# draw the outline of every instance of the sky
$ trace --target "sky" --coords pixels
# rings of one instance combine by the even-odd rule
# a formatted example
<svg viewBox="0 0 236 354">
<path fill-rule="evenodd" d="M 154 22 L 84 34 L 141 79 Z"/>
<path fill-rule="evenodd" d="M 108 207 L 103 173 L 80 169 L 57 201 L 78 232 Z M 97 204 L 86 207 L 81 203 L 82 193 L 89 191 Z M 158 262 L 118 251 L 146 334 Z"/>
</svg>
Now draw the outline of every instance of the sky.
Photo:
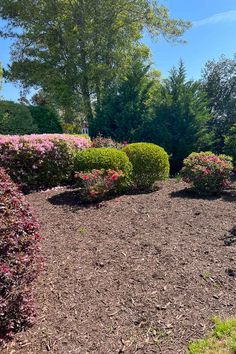
<svg viewBox="0 0 236 354">
<path fill-rule="evenodd" d="M 165 42 L 163 39 L 158 42 L 154 42 L 146 35 L 143 41 L 151 48 L 153 63 L 156 68 L 161 71 L 163 77 L 167 77 L 171 68 L 176 65 L 181 58 L 184 62 L 187 70 L 187 75 L 189 79 L 199 79 L 201 75 L 201 70 L 208 59 L 217 59 L 223 54 L 231 59 L 236 51 L 236 46 L 234 45 L 236 36 L 236 0 L 160 0 L 162 4 L 168 7 L 173 18 L 179 18 L 191 21 L 193 25 L 191 29 L 186 32 L 183 38 L 188 42 L 185 44 L 173 44 Z M 20 93 L 20 89 L 9 83 L 4 83 L 1 96 L 9 100 L 18 100 Z M 7 40 L 0 39 L 0 60 L 4 67 L 10 62 L 10 42 Z"/>
</svg>

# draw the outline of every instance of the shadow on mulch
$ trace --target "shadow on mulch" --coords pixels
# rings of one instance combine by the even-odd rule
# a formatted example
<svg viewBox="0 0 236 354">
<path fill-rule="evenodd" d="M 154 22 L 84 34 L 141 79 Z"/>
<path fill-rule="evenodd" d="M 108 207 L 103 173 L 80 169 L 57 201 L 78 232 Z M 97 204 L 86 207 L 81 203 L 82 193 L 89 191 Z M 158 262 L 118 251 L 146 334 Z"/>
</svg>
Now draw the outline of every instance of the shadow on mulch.
<svg viewBox="0 0 236 354">
<path fill-rule="evenodd" d="M 156 188 L 152 190 L 144 190 L 130 189 L 123 193 L 118 194 L 108 195 L 104 198 L 100 200 L 92 201 L 85 201 L 81 199 L 80 200 L 80 195 L 77 189 L 75 187 L 73 190 L 65 191 L 59 194 L 53 196 L 47 199 L 52 205 L 64 206 L 68 206 L 76 209 L 93 208 L 98 208 L 104 205 L 104 202 L 118 198 L 127 195 L 136 195 L 149 194 L 153 193 L 159 189 L 160 188 Z"/>
<path fill-rule="evenodd" d="M 171 198 L 177 198 L 190 199 L 194 199 L 213 200 L 222 199 L 227 202 L 236 202 L 236 191 L 234 190 L 227 190 L 222 193 L 218 195 L 208 196 L 207 194 L 206 196 L 202 195 L 198 195 L 193 189 L 189 188 L 184 188 L 184 189 L 176 191 L 170 193 Z"/>
</svg>

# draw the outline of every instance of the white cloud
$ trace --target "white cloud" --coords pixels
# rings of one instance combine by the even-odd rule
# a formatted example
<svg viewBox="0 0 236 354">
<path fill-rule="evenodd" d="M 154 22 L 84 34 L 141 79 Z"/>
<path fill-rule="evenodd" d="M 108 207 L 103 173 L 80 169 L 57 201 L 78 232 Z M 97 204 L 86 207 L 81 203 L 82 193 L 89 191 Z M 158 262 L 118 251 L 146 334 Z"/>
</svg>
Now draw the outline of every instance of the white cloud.
<svg viewBox="0 0 236 354">
<path fill-rule="evenodd" d="M 193 27 L 198 27 L 210 24 L 227 23 L 232 22 L 236 22 L 236 10 L 232 10 L 230 11 L 219 13 L 203 19 L 201 20 L 193 21 Z"/>
</svg>

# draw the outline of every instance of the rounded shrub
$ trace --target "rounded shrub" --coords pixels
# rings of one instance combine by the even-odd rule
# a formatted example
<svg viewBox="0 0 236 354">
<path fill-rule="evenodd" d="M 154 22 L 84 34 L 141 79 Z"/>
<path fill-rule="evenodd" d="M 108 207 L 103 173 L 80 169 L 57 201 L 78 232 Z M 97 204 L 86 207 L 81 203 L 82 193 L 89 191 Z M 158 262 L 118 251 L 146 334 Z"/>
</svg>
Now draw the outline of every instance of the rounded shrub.
<svg viewBox="0 0 236 354">
<path fill-rule="evenodd" d="M 15 332 L 33 323 L 35 319 L 35 311 L 34 300 L 35 296 L 34 289 L 35 285 L 34 282 L 42 266 L 42 259 L 40 253 L 40 237 L 38 231 L 38 225 L 30 210 L 29 206 L 21 192 L 2 168 L 0 168 L 0 264 L 0 345 L 12 338 Z"/>
<path fill-rule="evenodd" d="M 102 169 L 107 170 L 111 169 L 117 171 L 121 171 L 125 174 L 121 180 L 121 186 L 125 187 L 129 184 L 132 171 L 132 165 L 129 160 L 127 156 L 123 151 L 112 148 L 91 148 L 77 153 L 75 157 L 75 164 L 74 166 L 75 172 L 83 172 L 95 170 L 97 169 L 100 170 Z"/>
<path fill-rule="evenodd" d="M 162 180 L 168 178 L 169 174 L 169 159 L 168 155 L 165 150 L 161 147 L 157 145 L 150 143 L 134 143 L 124 146 L 123 150 L 127 155 L 133 167 L 133 180 L 134 184 L 137 188 L 144 189 L 149 188 L 158 180 Z"/>
<path fill-rule="evenodd" d="M 211 152 L 202 152 L 198 153 L 193 153 L 188 156 L 184 161 L 184 166 L 181 171 L 184 182 L 191 183 L 196 192 L 200 194 L 217 194 L 221 192 L 225 187 L 229 185 L 232 172 L 233 169 L 232 158 L 226 155 L 216 155 Z"/>
</svg>

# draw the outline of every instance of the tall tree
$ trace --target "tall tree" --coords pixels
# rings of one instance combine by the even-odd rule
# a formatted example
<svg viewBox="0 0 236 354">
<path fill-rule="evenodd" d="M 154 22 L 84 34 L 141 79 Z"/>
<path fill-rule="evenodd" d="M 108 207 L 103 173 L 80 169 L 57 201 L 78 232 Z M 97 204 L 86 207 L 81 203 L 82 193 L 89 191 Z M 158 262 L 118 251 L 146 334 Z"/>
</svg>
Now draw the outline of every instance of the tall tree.
<svg viewBox="0 0 236 354">
<path fill-rule="evenodd" d="M 154 94 L 154 88 L 155 84 L 159 83 L 159 77 L 157 73 L 155 77 L 152 71 L 150 71 L 150 64 L 148 58 L 148 53 L 143 47 L 139 53 L 135 51 L 132 58 L 131 64 L 126 73 L 119 82 L 117 82 L 114 86 L 109 88 L 100 103 L 96 108 L 96 116 L 91 123 L 91 131 L 94 136 L 101 134 L 104 136 L 111 137 L 118 141 L 133 141 L 135 138 L 139 130 L 143 125 L 148 116 L 148 113 L 151 100 Z"/>
<path fill-rule="evenodd" d="M 209 122 L 208 128 L 213 134 L 212 148 L 217 152 L 221 152 L 224 144 L 224 136 L 229 134 L 231 128 L 236 122 L 236 54 L 231 60 L 223 56 L 217 61 L 208 61 L 203 71 L 202 80 L 203 89 L 205 90 L 209 101 L 209 107 L 212 114 L 212 118 Z"/>
<path fill-rule="evenodd" d="M 205 125 L 209 118 L 209 112 L 205 95 L 203 94 L 199 82 L 187 81 L 185 68 L 183 62 L 180 62 L 179 66 L 171 70 L 169 78 L 163 82 L 161 93 L 161 97 L 154 106 L 152 113 L 152 119 L 149 124 L 143 127 L 140 139 L 153 142 L 164 147 L 171 156 L 171 162 L 172 172 L 176 172 L 181 168 L 183 160 L 187 155 L 193 151 L 198 149 L 202 142 L 206 143 L 209 138 L 205 132 Z"/>
<path fill-rule="evenodd" d="M 15 81 L 19 80 L 25 88 L 33 86 L 41 89 L 67 112 L 72 110 L 81 111 L 87 117 L 93 117 L 92 103 L 96 102 L 99 106 L 104 90 L 122 74 L 130 63 L 130 50 L 135 47 L 142 36 L 145 28 L 156 38 L 162 35 L 171 40 L 180 37 L 190 24 L 181 20 L 171 19 L 167 8 L 161 5 L 155 0 L 29 0 L 0 0 L 0 16 L 7 21 L 7 26 L 1 30 L 2 35 L 16 39 L 12 48 L 12 63 L 6 72 L 8 79 Z"/>
</svg>

